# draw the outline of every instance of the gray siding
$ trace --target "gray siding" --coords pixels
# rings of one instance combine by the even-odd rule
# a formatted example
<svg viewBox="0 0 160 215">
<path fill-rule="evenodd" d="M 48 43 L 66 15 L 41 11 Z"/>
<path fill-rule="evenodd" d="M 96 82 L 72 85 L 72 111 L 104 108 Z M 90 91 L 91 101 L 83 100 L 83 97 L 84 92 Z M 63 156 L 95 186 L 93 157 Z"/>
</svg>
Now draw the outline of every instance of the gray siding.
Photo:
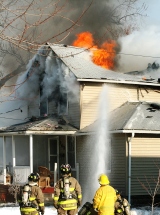
<svg viewBox="0 0 160 215">
<path fill-rule="evenodd" d="M 80 183 L 82 187 L 83 191 L 84 201 L 92 201 L 93 196 L 96 190 L 99 186 L 98 181 L 99 174 L 96 174 L 98 166 L 98 151 L 96 151 L 96 149 L 95 136 L 81 136 L 77 137 L 77 161 L 80 165 Z M 117 189 L 123 192 L 123 194 L 126 194 L 126 153 L 125 138 L 124 134 L 120 134 L 122 135 L 115 135 L 111 139 L 111 173 L 106 173 L 108 176 L 110 180 L 110 184 Z M 104 173 L 106 172 L 102 172 L 100 173 Z"/>
<path fill-rule="evenodd" d="M 80 126 L 80 106 L 78 102 L 76 103 L 70 103 L 68 109 L 68 114 L 67 118 L 70 124 L 76 126 L 74 127 L 79 128 Z"/>
<path fill-rule="evenodd" d="M 111 183 L 114 187 L 123 193 L 123 195 L 127 195 L 127 178 L 126 180 L 127 172 L 127 168 L 126 151 L 126 146 L 125 135 L 123 134 L 113 134 L 111 138 L 111 145 L 112 151 L 111 149 L 112 157 L 112 165 L 110 177 Z"/>
<path fill-rule="evenodd" d="M 96 164 L 94 168 L 94 162 L 97 162 L 96 157 L 92 157 L 94 156 L 94 152 L 93 154 L 95 144 L 93 144 L 94 142 L 94 136 L 81 136 L 77 137 L 77 163 L 79 163 L 79 181 L 82 187 L 83 197 L 83 202 L 89 201 L 91 202 L 93 198 L 93 196 L 96 190 L 93 185 L 97 182 L 98 176 L 95 179 L 93 176 L 96 171 Z M 94 170 L 94 174 L 93 172 Z"/>
<path fill-rule="evenodd" d="M 37 96 L 37 97 L 33 99 L 30 103 L 28 107 L 28 117 L 36 116 L 36 117 L 40 115 L 39 102 L 39 96 Z"/>
</svg>

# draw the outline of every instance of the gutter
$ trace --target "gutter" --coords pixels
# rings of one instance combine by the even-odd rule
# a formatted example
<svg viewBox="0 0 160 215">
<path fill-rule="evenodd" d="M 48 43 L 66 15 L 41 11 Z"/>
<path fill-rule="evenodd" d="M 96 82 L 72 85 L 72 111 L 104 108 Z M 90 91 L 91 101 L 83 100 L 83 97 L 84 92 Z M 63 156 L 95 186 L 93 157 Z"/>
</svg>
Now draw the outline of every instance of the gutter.
<svg viewBox="0 0 160 215">
<path fill-rule="evenodd" d="M 131 200 L 131 154 L 132 156 L 131 149 L 131 144 L 133 137 L 134 139 L 135 133 L 132 133 L 132 135 L 129 140 L 128 143 L 128 200 L 130 204 Z"/>
<path fill-rule="evenodd" d="M 0 131 L 0 136 L 16 135 L 68 135 L 66 134 L 70 135 L 74 135 L 77 131 L 20 131 L 18 132 L 3 132 L 1 133 Z"/>
<path fill-rule="evenodd" d="M 143 134 L 160 134 L 160 130 L 158 131 L 143 130 L 116 130 L 114 131 L 109 131 L 110 134 L 115 134 L 122 133 L 126 134 L 124 133 L 128 133 Z M 82 132 L 78 132 L 78 130 L 75 134 L 76 136 L 91 135 L 96 133 L 96 131 Z"/>
<path fill-rule="evenodd" d="M 110 83 L 115 83 L 128 84 L 137 85 L 141 85 L 156 86 L 160 86 L 160 85 L 157 81 L 157 83 L 150 83 L 152 82 L 148 83 L 147 81 L 147 83 L 138 81 L 134 82 L 135 81 L 127 81 L 123 80 L 123 81 L 118 80 L 114 80 L 100 79 L 79 79 L 78 77 L 77 81 L 82 82 L 95 82 Z"/>
</svg>

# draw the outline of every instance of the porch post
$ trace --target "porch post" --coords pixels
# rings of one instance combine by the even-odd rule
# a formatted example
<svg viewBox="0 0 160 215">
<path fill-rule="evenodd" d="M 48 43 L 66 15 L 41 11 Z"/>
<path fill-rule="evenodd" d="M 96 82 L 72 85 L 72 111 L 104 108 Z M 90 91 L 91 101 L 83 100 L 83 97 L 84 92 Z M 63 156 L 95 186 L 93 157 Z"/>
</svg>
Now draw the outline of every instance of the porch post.
<svg viewBox="0 0 160 215">
<path fill-rule="evenodd" d="M 30 148 L 30 171 L 32 174 L 33 170 L 33 135 L 30 135 L 29 138 L 30 142 L 29 140 Z"/>
<path fill-rule="evenodd" d="M 13 170 L 14 172 L 14 168 L 16 165 L 15 151 L 15 140 L 13 134 L 12 136 L 12 152 L 13 166 Z"/>
<path fill-rule="evenodd" d="M 6 185 L 6 138 L 7 137 L 3 136 L 3 173 L 4 185 Z"/>
</svg>

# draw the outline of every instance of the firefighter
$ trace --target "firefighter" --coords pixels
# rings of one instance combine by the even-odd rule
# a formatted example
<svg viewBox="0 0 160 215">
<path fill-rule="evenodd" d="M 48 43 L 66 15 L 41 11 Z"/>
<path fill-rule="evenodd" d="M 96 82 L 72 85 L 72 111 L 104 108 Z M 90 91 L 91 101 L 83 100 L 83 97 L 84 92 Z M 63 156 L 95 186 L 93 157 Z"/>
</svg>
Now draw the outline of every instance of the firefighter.
<svg viewBox="0 0 160 215">
<path fill-rule="evenodd" d="M 100 188 L 97 190 L 93 199 L 93 207 L 96 212 L 97 210 L 98 215 L 114 215 L 114 205 L 117 198 L 116 195 L 115 189 L 111 186 L 109 185 L 110 183 L 108 178 L 107 175 L 103 174 L 101 174 L 98 180 L 100 185 Z"/>
<path fill-rule="evenodd" d="M 62 164 L 60 168 L 61 176 L 61 177 L 57 182 L 54 189 L 53 205 L 57 210 L 57 214 L 60 215 L 66 215 L 64 214 L 72 215 L 76 215 L 78 211 L 78 207 L 81 206 L 82 198 L 82 194 L 81 187 L 79 183 L 75 178 L 71 176 L 71 166 L 68 164 Z"/>
<path fill-rule="evenodd" d="M 132 214 L 130 212 L 130 205 L 127 200 L 128 199 L 123 198 L 120 194 L 118 190 L 114 190 L 116 191 L 117 199 L 115 203 L 115 215 L 128 215 Z"/>
<path fill-rule="evenodd" d="M 28 177 L 28 184 L 24 185 L 22 189 L 21 190 L 20 195 L 18 199 L 18 203 L 19 201 L 21 215 L 39 215 L 41 212 L 41 215 L 44 215 L 45 206 L 44 205 L 44 197 L 42 191 L 40 187 L 38 187 L 38 182 L 40 178 L 39 174 L 37 173 L 31 173 Z"/>
</svg>

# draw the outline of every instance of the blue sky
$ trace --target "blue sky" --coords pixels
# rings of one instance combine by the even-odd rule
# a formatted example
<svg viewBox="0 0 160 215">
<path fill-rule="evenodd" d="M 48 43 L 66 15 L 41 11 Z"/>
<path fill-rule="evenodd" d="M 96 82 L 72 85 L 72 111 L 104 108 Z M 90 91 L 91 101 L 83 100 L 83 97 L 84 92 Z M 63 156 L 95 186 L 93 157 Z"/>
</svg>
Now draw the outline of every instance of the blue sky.
<svg viewBox="0 0 160 215">
<path fill-rule="evenodd" d="M 150 24 L 154 24 L 159 25 L 160 23 L 160 0 L 140 0 L 139 3 L 142 4 L 144 3 L 147 7 L 146 14 L 149 16 L 145 18 L 147 23 Z"/>
<path fill-rule="evenodd" d="M 121 46 L 120 64 L 119 71 L 121 72 L 138 71 L 136 70 L 141 71 L 147 68 L 148 64 L 148 63 L 152 63 L 155 62 L 160 64 L 160 50 L 159 46 L 160 42 L 160 0 L 140 0 L 138 5 L 142 5 L 144 3 L 147 9 L 146 11 L 143 11 L 143 15 L 144 14 L 148 15 L 142 19 L 141 18 L 138 24 L 139 28 L 139 29 L 133 32 L 129 35 L 123 37 L 119 39 Z M 150 56 L 152 57 L 147 57 Z"/>
</svg>

